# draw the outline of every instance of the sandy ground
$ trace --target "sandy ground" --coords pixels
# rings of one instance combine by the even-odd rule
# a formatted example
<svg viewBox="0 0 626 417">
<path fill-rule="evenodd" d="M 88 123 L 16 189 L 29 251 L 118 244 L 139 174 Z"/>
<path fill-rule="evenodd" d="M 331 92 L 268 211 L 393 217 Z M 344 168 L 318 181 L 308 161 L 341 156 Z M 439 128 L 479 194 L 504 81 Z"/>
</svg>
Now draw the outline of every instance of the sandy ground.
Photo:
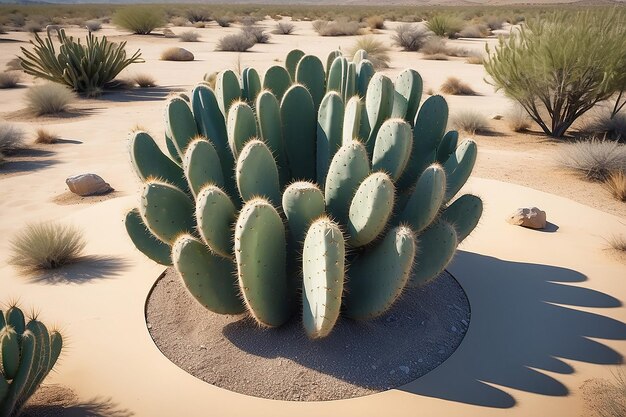
<svg viewBox="0 0 626 417">
<path fill-rule="evenodd" d="M 139 416 L 204 415 L 209 408 L 219 415 L 261 415 L 382 415 L 415 416 L 418 409 L 432 416 L 550 415 L 567 416 L 583 414 L 583 398 L 578 388 L 589 378 L 610 378 L 610 370 L 621 361 L 626 349 L 624 262 L 606 251 L 606 239 L 613 233 L 626 233 L 626 204 L 615 201 L 601 185 L 589 183 L 554 167 L 560 144 L 533 134 L 521 135 L 510 132 L 502 121 L 492 121 L 496 136 L 478 136 L 479 156 L 474 179 L 467 187 L 485 198 L 485 215 L 479 230 L 464 245 L 450 269 L 467 293 L 472 307 L 472 324 L 460 348 L 437 369 L 402 388 L 352 400 L 302 404 L 255 399 L 211 386 L 191 376 L 164 358 L 151 341 L 143 315 L 145 297 L 162 270 L 135 251 L 123 232 L 123 212 L 136 205 L 138 184 L 129 164 L 126 140 L 129 130 L 139 124 L 162 139 L 164 100 L 171 91 L 187 90 L 207 72 L 253 64 L 261 71 L 281 61 L 292 47 L 323 57 L 333 49 L 350 47 L 355 38 L 324 38 L 314 35 L 309 23 L 301 22 L 293 36 L 274 35 L 270 44 L 256 45 L 249 54 L 214 52 L 216 39 L 239 29 L 212 27 L 200 30 L 202 42 L 185 44 L 157 36 L 129 36 L 107 27 L 101 33 L 117 40 L 128 40 L 128 50 L 140 48 L 147 63 L 134 65 L 125 73 L 144 72 L 155 77 L 160 87 L 107 94 L 97 100 L 78 100 L 68 118 L 35 118 L 23 112 L 25 88 L 0 90 L 0 118 L 22 127 L 31 138 L 38 127 L 49 128 L 65 140 L 61 143 L 34 149 L 11 160 L 0 170 L 0 244 L 0 294 L 5 301 L 13 297 L 41 310 L 43 319 L 59 325 L 67 333 L 68 344 L 58 368 L 47 382 L 70 387 L 81 401 L 104 397 L 114 409 L 129 410 Z M 88 260 L 57 273 L 25 278 L 5 262 L 9 255 L 9 238 L 30 221 L 55 219 L 73 223 L 86 231 Z M 408 66 L 417 69 L 425 80 L 425 90 L 438 88 L 449 75 L 459 76 L 481 94 L 474 97 L 447 97 L 452 112 L 470 107 L 487 115 L 506 112 L 511 103 L 485 83 L 482 66 L 466 64 L 461 57 L 445 61 L 423 61 L 419 54 L 393 51 L 389 76 Z M 118 191 L 111 198 L 89 204 L 67 204 L 65 177 L 87 172 L 99 174 Z M 536 232 L 510 226 L 502 220 L 517 207 L 532 204 L 547 210 L 549 220 L 559 226 L 557 233 Z M 28 33 L 11 33 L 0 37 L 19 42 L 0 42 L 0 69 L 27 44 Z M 197 56 L 194 62 L 159 62 L 159 52 L 170 46 L 184 46 Z M 450 43 L 482 51 L 485 40 L 458 40 Z M 85 34 L 81 29 L 70 29 L 70 34 Z M 388 30 L 378 37 L 389 40 Z"/>
</svg>

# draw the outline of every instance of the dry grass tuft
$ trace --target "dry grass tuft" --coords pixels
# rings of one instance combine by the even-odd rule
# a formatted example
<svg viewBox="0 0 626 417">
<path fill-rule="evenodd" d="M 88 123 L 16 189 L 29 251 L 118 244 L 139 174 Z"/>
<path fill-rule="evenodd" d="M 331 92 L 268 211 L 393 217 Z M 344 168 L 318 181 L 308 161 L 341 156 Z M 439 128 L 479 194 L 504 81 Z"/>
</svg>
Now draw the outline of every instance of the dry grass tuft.
<svg viewBox="0 0 626 417">
<path fill-rule="evenodd" d="M 102 29 L 102 23 L 98 20 L 89 20 L 85 22 L 84 23 L 84 27 L 90 32 L 96 32 Z"/>
<path fill-rule="evenodd" d="M 316 20 L 312 24 L 315 31 L 321 36 L 353 36 L 359 34 L 361 27 L 359 22 L 346 20 L 348 19 L 343 18 L 335 21 Z"/>
<path fill-rule="evenodd" d="M 295 27 L 292 23 L 288 22 L 277 22 L 275 29 L 271 33 L 285 35 L 289 35 L 293 33 L 295 29 Z"/>
<path fill-rule="evenodd" d="M 198 32 L 189 30 L 191 31 L 186 31 L 179 34 L 179 38 L 181 42 L 199 42 L 200 35 Z"/>
<path fill-rule="evenodd" d="M 269 43 L 270 35 L 264 31 L 262 27 L 251 25 L 247 26 L 244 26 L 241 30 L 243 34 L 254 39 L 256 43 Z"/>
<path fill-rule="evenodd" d="M 593 415 L 603 417 L 621 417 L 626 416 L 626 376 L 624 368 L 620 367 L 614 371 L 612 380 L 600 379 L 597 378 L 585 381 L 581 388 L 588 408 L 594 411 Z M 622 245 L 621 249 L 613 247 L 614 249 L 622 251 L 626 250 L 626 239 L 622 235 L 618 239 Z M 614 243 L 608 242 L 612 245 Z"/>
<path fill-rule="evenodd" d="M 53 144 L 57 142 L 58 142 L 59 138 L 56 134 L 50 132 L 42 128 L 38 128 L 36 132 L 36 136 L 35 143 L 40 144 Z"/>
<path fill-rule="evenodd" d="M 55 114 L 65 112 L 75 97 L 74 93 L 64 86 L 60 84 L 52 83 L 47 83 L 30 87 L 25 93 L 28 110 L 37 115 Z"/>
<path fill-rule="evenodd" d="M 151 75 L 143 73 L 139 73 L 132 76 L 131 81 L 137 85 L 141 88 L 147 88 L 154 87 L 157 85 L 155 79 Z"/>
<path fill-rule="evenodd" d="M 611 119 L 611 115 L 609 111 L 599 111 L 588 116 L 586 121 L 579 130 L 583 133 L 598 138 L 614 139 L 621 141 L 626 141 L 626 112 L 622 112 L 615 114 Z"/>
<path fill-rule="evenodd" d="M 0 89 L 4 89 L 13 88 L 17 87 L 22 78 L 22 74 L 20 71 L 16 71 L 10 70 L 12 71 L 7 71 L 0 73 Z"/>
<path fill-rule="evenodd" d="M 29 22 L 24 25 L 24 30 L 27 32 L 33 33 L 37 33 L 42 32 L 43 28 L 41 24 L 37 22 Z"/>
<path fill-rule="evenodd" d="M 431 60 L 445 61 L 449 60 L 448 56 L 444 54 L 440 53 L 436 53 L 438 54 L 424 55 L 422 59 Z"/>
<path fill-rule="evenodd" d="M 13 265 L 29 269 L 53 269 L 75 261 L 79 258 L 86 245 L 82 232 L 73 226 L 50 223 L 37 223 L 29 225 L 15 236 L 11 243 L 12 256 L 9 261 Z"/>
<path fill-rule="evenodd" d="M 24 132 L 19 128 L 13 125 L 4 123 L 0 125 L 0 152 L 4 154 L 9 154 L 22 147 L 24 140 Z"/>
<path fill-rule="evenodd" d="M 445 82 L 444 82 L 439 90 L 445 94 L 454 95 L 476 95 L 476 93 L 470 86 L 459 79 L 455 77 L 448 77 Z"/>
<path fill-rule="evenodd" d="M 368 27 L 372 29 L 384 29 L 385 27 L 385 21 L 384 17 L 377 15 L 373 16 L 369 16 L 365 21 Z"/>
<path fill-rule="evenodd" d="M 382 41 L 378 40 L 372 35 L 360 36 L 347 52 L 348 56 L 352 57 L 360 50 L 364 50 L 367 54 L 367 59 L 371 61 L 375 69 L 379 69 L 388 68 L 391 59 L 389 55 L 390 49 Z"/>
<path fill-rule="evenodd" d="M 446 39 L 440 37 L 434 36 L 429 36 L 424 42 L 420 51 L 426 55 L 445 54 L 447 55 L 448 51 L 447 42 L 446 44 Z"/>
<path fill-rule="evenodd" d="M 532 125 L 532 120 L 524 108 L 519 105 L 515 105 L 505 114 L 504 118 L 508 126 L 512 131 L 517 132 L 523 132 L 528 130 Z"/>
<path fill-rule="evenodd" d="M 609 173 L 605 181 L 605 185 L 611 193 L 617 200 L 622 201 L 626 201 L 626 173 L 623 171 L 616 171 Z"/>
<path fill-rule="evenodd" d="M 398 26 L 395 30 L 395 32 L 392 36 L 393 43 L 400 47 L 405 51 L 419 51 L 432 33 L 422 25 L 417 25 L 405 23 Z"/>
<path fill-rule="evenodd" d="M 217 50 L 226 51 L 245 52 L 256 44 L 256 39 L 247 35 L 242 32 L 235 34 L 227 35 L 219 39 L 217 46 Z"/>
<path fill-rule="evenodd" d="M 483 114 L 470 110 L 468 111 L 463 111 L 455 114 L 451 119 L 451 124 L 455 129 L 466 132 L 470 134 L 483 133 L 488 133 L 491 131 L 488 119 Z"/>
<path fill-rule="evenodd" d="M 482 53 L 470 53 L 470 55 L 466 58 L 465 62 L 469 64 L 482 65 L 483 65 L 484 61 L 484 57 Z"/>
<path fill-rule="evenodd" d="M 594 181 L 603 181 L 607 179 L 612 172 L 626 172 L 626 146 L 613 141 L 593 139 L 563 145 L 560 153 L 558 159 L 559 164 L 563 167 L 577 172 L 583 175 L 586 179 Z"/>
<path fill-rule="evenodd" d="M 611 248 L 617 251 L 623 252 L 626 253 L 626 235 L 612 235 L 608 240 L 608 242 Z"/>
</svg>

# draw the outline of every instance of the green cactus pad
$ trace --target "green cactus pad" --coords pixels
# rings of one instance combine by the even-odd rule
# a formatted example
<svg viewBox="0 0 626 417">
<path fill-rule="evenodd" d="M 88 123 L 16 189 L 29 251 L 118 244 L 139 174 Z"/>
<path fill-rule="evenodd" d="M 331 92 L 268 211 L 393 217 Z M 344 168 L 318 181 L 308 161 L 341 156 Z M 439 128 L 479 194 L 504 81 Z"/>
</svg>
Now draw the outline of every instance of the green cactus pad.
<svg viewBox="0 0 626 417">
<path fill-rule="evenodd" d="M 303 322 L 306 333 L 311 338 L 321 338 L 327 336 L 333 328 L 339 316 L 342 300 L 344 280 L 345 244 L 340 227 L 329 219 L 324 217 L 313 222 L 307 232 L 303 247 L 302 263 L 303 279 L 302 304 L 303 308 Z"/>
<path fill-rule="evenodd" d="M 8 395 L 9 388 L 9 384 L 0 371 L 0 405 L 4 400 L 7 395 Z"/>
<path fill-rule="evenodd" d="M 241 100 L 242 96 L 241 88 L 237 74 L 231 70 L 226 70 L 219 72 L 216 78 L 215 91 L 218 104 L 224 118 L 225 120 L 227 118 L 228 112 L 234 102 Z"/>
<path fill-rule="evenodd" d="M 369 155 L 372 155 L 374 149 L 376 137 L 381 126 L 390 116 L 393 108 L 394 92 L 393 82 L 387 77 L 380 73 L 376 73 L 372 78 L 368 86 L 365 105 L 367 112 L 370 129 L 369 136 L 366 143 L 366 147 Z"/>
<path fill-rule="evenodd" d="M 50 332 L 50 357 L 48 367 L 48 372 L 51 371 L 57 360 L 60 355 L 62 349 L 63 343 L 62 335 L 58 331 L 54 330 Z"/>
<path fill-rule="evenodd" d="M 165 131 L 166 129 L 164 136 L 165 136 L 166 148 L 168 154 L 170 158 L 180 166 L 181 164 L 182 166 L 182 159 L 177 150 L 171 138 L 171 133 L 168 132 L 166 127 Z"/>
<path fill-rule="evenodd" d="M 36 346 L 35 337 L 32 332 L 28 331 L 22 335 L 20 340 L 21 348 L 21 354 L 19 366 L 16 376 L 11 383 L 8 391 L 4 399 L 0 404 L 0 416 L 12 416 L 15 410 L 21 406 L 18 402 L 22 396 L 36 367 L 36 361 L 40 359 L 35 357 L 36 351 Z"/>
<path fill-rule="evenodd" d="M 192 232 L 195 228 L 193 203 L 187 195 L 179 189 L 169 184 L 157 181 L 150 181 L 144 184 L 142 193 L 140 209 L 141 217 L 151 233 L 162 241 L 171 245 L 179 234 Z"/>
<path fill-rule="evenodd" d="M 327 57 L 326 64 L 326 80 L 328 84 L 328 82 L 329 76 L 332 65 L 336 58 L 342 56 L 342 52 L 339 50 L 333 50 L 335 51 L 331 51 Z M 327 91 L 331 91 L 329 90 L 327 89 Z"/>
<path fill-rule="evenodd" d="M 357 64 L 368 58 L 368 52 L 363 49 L 358 49 L 354 54 L 352 60 L 353 63 Z"/>
<path fill-rule="evenodd" d="M 242 72 L 242 93 L 243 99 L 247 101 L 250 104 L 254 104 L 256 100 L 257 95 L 262 89 L 260 77 L 256 69 L 252 68 L 244 68 Z"/>
<path fill-rule="evenodd" d="M 279 177 L 275 161 L 270 150 L 265 143 L 259 140 L 251 140 L 246 145 L 242 151 L 238 159 L 236 169 L 236 180 L 240 195 L 244 202 L 251 200 L 255 197 L 263 196 L 276 205 L 280 204 L 281 200 Z"/>
<path fill-rule="evenodd" d="M 5 328 L 0 331 L 0 358 L 4 375 L 7 379 L 12 380 L 15 376 L 18 369 L 20 358 L 20 347 L 17 334 L 13 328 Z"/>
<path fill-rule="evenodd" d="M 299 180 L 315 181 L 316 177 L 315 173 L 316 169 L 315 155 L 316 151 L 316 113 L 311 95 L 304 86 L 295 83 L 284 95 L 280 108 L 286 154 L 289 167 L 290 177 Z"/>
<path fill-rule="evenodd" d="M 171 134 L 171 139 L 180 157 L 182 158 L 188 145 L 198 134 L 196 123 L 188 102 L 180 98 L 175 97 L 170 100 L 167 105 L 167 119 L 168 129 Z"/>
<path fill-rule="evenodd" d="M 399 221 L 410 225 L 414 232 L 418 233 L 427 227 L 436 217 L 444 200 L 446 184 L 446 174 L 442 167 L 434 163 L 426 169 L 419 178 L 415 187 L 407 203 L 398 218 Z"/>
<path fill-rule="evenodd" d="M 285 66 L 292 80 L 296 80 L 296 69 L 299 62 L 305 55 L 305 53 L 298 49 L 294 49 L 289 52 L 286 57 L 285 62 Z"/>
<path fill-rule="evenodd" d="M 245 311 L 245 307 L 240 298 L 238 293 L 235 275 L 235 266 L 232 260 L 213 255 L 202 242 L 190 235 L 183 235 L 177 238 L 172 249 L 172 256 L 175 268 L 193 297 L 207 309 L 219 314 L 240 314 Z"/>
<path fill-rule="evenodd" d="M 357 81 L 356 68 L 356 64 L 352 62 L 348 63 L 343 86 L 342 87 L 342 97 L 345 103 L 352 97 L 356 94 L 356 85 Z"/>
<path fill-rule="evenodd" d="M 287 158 L 285 152 L 285 147 L 283 139 L 282 124 L 280 116 L 280 105 L 276 97 L 269 91 L 263 91 L 257 97 L 256 108 L 258 123 L 258 130 L 260 139 L 264 141 L 276 159 L 282 184 L 288 179 L 287 165 Z"/>
<path fill-rule="evenodd" d="M 371 61 L 366 59 L 359 62 L 356 67 L 356 93 L 358 93 L 360 97 L 365 98 L 367 94 L 367 90 L 370 82 L 376 71 Z"/>
<path fill-rule="evenodd" d="M 455 151 L 457 147 L 458 143 L 458 136 L 459 136 L 457 131 L 450 131 L 445 134 L 440 143 L 437 149 L 437 153 L 436 160 L 441 164 L 445 163 L 448 159 Z"/>
<path fill-rule="evenodd" d="M 441 273 L 453 258 L 458 243 L 455 229 L 448 223 L 444 221 L 437 221 L 418 236 L 419 242 L 419 249 L 416 258 L 416 266 L 414 274 L 411 276 L 410 285 L 415 286 L 421 285 L 434 278 Z"/>
<path fill-rule="evenodd" d="M 342 134 L 344 111 L 344 105 L 340 95 L 333 91 L 325 95 L 319 108 L 317 127 L 317 134 L 316 171 L 318 184 L 324 184 L 330 163 L 333 157 L 342 144 Z"/>
<path fill-rule="evenodd" d="M 162 265 L 171 265 L 171 246 L 159 240 L 152 235 L 143 221 L 138 209 L 133 209 L 128 212 L 125 218 L 125 227 L 128 234 L 136 248 L 149 258 Z"/>
<path fill-rule="evenodd" d="M 478 223 L 482 214 L 483 208 L 482 200 L 477 196 L 469 194 L 465 194 L 458 198 L 443 211 L 441 218 L 452 225 L 456 231 L 458 244 L 460 243 L 474 230 Z"/>
<path fill-rule="evenodd" d="M 218 187 L 212 185 L 208 185 L 199 192 L 196 202 L 196 217 L 198 226 L 198 230 L 203 240 L 214 253 L 225 258 L 232 258 L 233 255 L 231 234 L 231 230 L 236 218 L 236 208 L 227 194 Z"/>
<path fill-rule="evenodd" d="M 324 214 L 325 208 L 324 196 L 316 184 L 308 182 L 295 182 L 288 186 L 285 190 L 282 197 L 282 207 L 288 222 L 290 234 L 294 242 L 302 242 L 309 227 L 312 221 L 318 218 Z"/>
<path fill-rule="evenodd" d="M 203 138 L 197 138 L 189 144 L 183 160 L 183 167 L 190 189 L 195 197 L 202 187 L 209 183 L 214 184 L 220 187 L 224 187 L 224 182 L 223 173 L 219 157 L 211 142 Z"/>
<path fill-rule="evenodd" d="M 285 229 L 279 214 L 270 203 L 262 199 L 255 199 L 245 204 L 240 213 L 235 228 L 235 254 L 239 284 L 248 310 L 254 319 L 261 325 L 267 327 L 279 326 L 287 321 L 292 315 L 295 292 L 295 287 L 288 277 L 286 271 L 286 244 Z"/>
<path fill-rule="evenodd" d="M 447 185 L 445 201 L 450 201 L 456 195 L 466 182 L 472 172 L 477 156 L 477 147 L 475 142 L 470 139 L 466 139 L 460 144 L 456 150 L 448 159 L 443 166 L 446 172 Z"/>
<path fill-rule="evenodd" d="M 368 249 L 355 259 L 349 268 L 347 289 L 345 299 L 345 312 L 347 316 L 356 319 L 370 319 L 379 316 L 388 310 L 400 296 L 409 279 L 416 254 L 416 242 L 412 231 L 407 226 L 398 226 L 388 232 L 386 236 L 374 246 Z"/>
<path fill-rule="evenodd" d="M 298 63 L 296 70 L 296 74 L 295 81 L 306 87 L 309 91 L 313 100 L 315 110 L 318 109 L 325 93 L 325 73 L 323 65 L 320 59 L 313 55 L 305 55 Z"/>
<path fill-rule="evenodd" d="M 17 306 L 12 306 L 7 310 L 5 314 L 6 324 L 12 327 L 18 335 L 22 335 L 26 328 L 25 318 L 23 312 Z"/>
<path fill-rule="evenodd" d="M 392 179 L 385 173 L 378 172 L 372 174 L 364 180 L 358 188 L 352 200 L 349 211 L 349 217 L 347 228 L 349 236 L 348 243 L 353 247 L 363 246 L 375 240 L 383 231 L 388 221 L 393 210 L 395 194 L 394 185 Z"/>
<path fill-rule="evenodd" d="M 334 91 L 342 95 L 343 89 L 344 78 L 347 71 L 347 60 L 342 55 L 338 55 L 332 62 L 328 69 L 326 90 L 327 92 Z"/>
<path fill-rule="evenodd" d="M 131 136 L 129 144 L 131 161 L 133 167 L 139 178 L 144 182 L 150 179 L 158 178 L 168 182 L 184 190 L 189 187 L 185 179 L 183 169 L 163 153 L 153 139 L 148 133 L 141 131 L 137 131 Z"/>
<path fill-rule="evenodd" d="M 355 139 L 359 139 L 359 133 L 362 113 L 364 105 L 362 99 L 354 95 L 347 103 L 345 107 L 345 111 L 344 122 L 342 132 L 342 144 L 348 143 Z"/>
<path fill-rule="evenodd" d="M 381 126 L 376 139 L 372 159 L 372 171 L 383 171 L 389 174 L 393 180 L 397 180 L 401 175 L 407 164 L 412 147 L 412 132 L 409 124 L 402 119 L 389 119 Z"/>
<path fill-rule="evenodd" d="M 342 225 L 346 225 L 348 221 L 349 208 L 353 197 L 357 189 L 361 183 L 370 173 L 370 167 L 366 149 L 363 144 L 354 140 L 343 145 L 337 152 L 333 158 L 329 167 L 324 189 L 326 205 L 330 214 Z"/>
<path fill-rule="evenodd" d="M 396 79 L 392 117 L 397 118 L 402 118 L 413 126 L 422 95 L 423 85 L 422 79 L 418 72 L 412 69 L 406 69 L 400 73 Z"/>
<path fill-rule="evenodd" d="M 246 102 L 238 101 L 232 105 L 228 113 L 227 128 L 227 132 L 229 144 L 232 153 L 236 159 L 246 143 L 251 139 L 257 137 L 257 126 L 255 116 L 253 110 Z"/>
<path fill-rule="evenodd" d="M 266 72 L 264 76 L 263 84 L 263 88 L 268 90 L 272 92 L 276 98 L 280 101 L 287 90 L 291 85 L 292 81 L 291 77 L 288 72 L 284 67 L 276 65 L 269 68 Z"/>
</svg>

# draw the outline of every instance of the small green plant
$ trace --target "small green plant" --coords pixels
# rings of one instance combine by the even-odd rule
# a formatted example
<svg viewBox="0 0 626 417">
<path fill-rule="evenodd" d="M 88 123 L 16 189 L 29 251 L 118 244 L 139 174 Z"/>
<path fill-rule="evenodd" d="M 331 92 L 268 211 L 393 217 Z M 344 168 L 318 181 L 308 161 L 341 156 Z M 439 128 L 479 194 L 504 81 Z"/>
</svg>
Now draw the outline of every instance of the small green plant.
<svg viewBox="0 0 626 417">
<path fill-rule="evenodd" d="M 476 95 L 476 92 L 466 83 L 462 81 L 456 77 L 448 77 L 445 82 L 441 85 L 440 90 L 443 94 L 458 95 Z"/>
<path fill-rule="evenodd" d="M 31 317 L 27 323 L 24 314 L 16 305 L 12 305 L 4 312 L 0 309 L 0 359 L 3 365 L 0 369 L 0 415 L 10 417 L 19 416 L 28 399 L 32 396 L 55 365 L 63 347 L 63 340 L 61 334 L 56 330 L 49 331 L 44 324 L 39 321 L 36 316 Z"/>
<path fill-rule="evenodd" d="M 25 97 L 28 110 L 37 115 L 44 115 L 61 113 L 66 111 L 70 103 L 75 99 L 75 95 L 66 87 L 60 84 L 52 83 L 44 83 L 46 84 L 37 85 L 30 87 L 26 92 Z"/>
<path fill-rule="evenodd" d="M 23 146 L 24 138 L 24 134 L 23 130 L 13 125 L 6 123 L 2 123 L 0 126 L 0 151 L 4 154 L 8 154 L 12 153 Z"/>
<path fill-rule="evenodd" d="M 372 35 L 365 35 L 357 38 L 352 46 L 348 49 L 347 54 L 350 58 L 354 58 L 356 53 L 362 50 L 366 52 L 368 61 L 371 61 L 376 70 L 387 68 L 389 67 L 389 63 L 391 59 L 389 55 L 390 49 L 385 43 L 377 39 Z"/>
<path fill-rule="evenodd" d="M 216 48 L 222 51 L 229 51 L 244 52 L 253 47 L 256 43 L 256 39 L 245 34 L 245 33 L 241 32 L 235 34 L 227 35 L 219 39 Z"/>
<path fill-rule="evenodd" d="M 397 26 L 392 37 L 394 44 L 400 47 L 405 51 L 418 51 L 423 46 L 427 39 L 432 33 L 427 30 L 423 25 L 418 25 L 407 23 Z"/>
<path fill-rule="evenodd" d="M 442 37 L 452 37 L 463 28 L 463 22 L 456 18 L 445 15 L 440 14 L 432 17 L 428 20 L 426 24 L 427 28 L 437 36 Z"/>
<path fill-rule="evenodd" d="M 7 71 L 0 73 L 0 89 L 4 89 L 13 88 L 17 87 L 20 81 L 21 81 L 22 75 L 20 71 Z"/>
<path fill-rule="evenodd" d="M 466 132 L 473 135 L 477 133 L 488 133 L 491 131 L 488 120 L 483 114 L 472 110 L 467 110 L 456 113 L 451 119 L 451 124 L 455 129 Z"/>
<path fill-rule="evenodd" d="M 35 41 L 30 41 L 34 48 L 32 51 L 22 47 L 21 64 L 25 72 L 31 75 L 65 85 L 78 93 L 93 96 L 100 94 L 104 86 L 111 81 L 125 68 L 134 63 L 143 62 L 140 51 L 137 51 L 128 59 L 125 50 L 126 42 L 120 44 L 109 42 L 105 35 L 100 39 L 91 33 L 87 35 L 85 45 L 66 35 L 64 29 L 59 29 L 58 34 L 59 48 L 58 53 L 49 34 L 45 41 L 35 34 Z"/>
<path fill-rule="evenodd" d="M 580 141 L 563 145 L 558 160 L 561 166 L 579 173 L 583 175 L 586 179 L 594 181 L 604 181 L 613 172 L 626 172 L 626 145 L 607 140 L 591 139 L 593 140 Z"/>
<path fill-rule="evenodd" d="M 144 35 L 150 34 L 155 29 L 164 26 L 166 22 L 161 8 L 150 6 L 125 6 L 120 8 L 119 8 L 113 17 L 114 24 L 135 34 Z"/>
</svg>

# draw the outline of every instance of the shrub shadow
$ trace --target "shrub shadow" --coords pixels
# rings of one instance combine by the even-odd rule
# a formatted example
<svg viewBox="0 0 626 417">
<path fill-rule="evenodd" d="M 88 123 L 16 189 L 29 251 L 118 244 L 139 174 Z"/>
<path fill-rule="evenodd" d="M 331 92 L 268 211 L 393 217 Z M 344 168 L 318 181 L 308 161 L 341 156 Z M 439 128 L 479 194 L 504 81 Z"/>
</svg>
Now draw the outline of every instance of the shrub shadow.
<svg viewBox="0 0 626 417">
<path fill-rule="evenodd" d="M 136 88 L 125 90 L 120 90 L 107 92 L 98 99 L 102 101 L 123 102 L 133 102 L 156 101 L 160 101 L 166 99 L 168 95 L 174 92 L 180 92 L 186 90 L 179 88 L 165 87 L 160 87 Z"/>
<path fill-rule="evenodd" d="M 472 318 L 468 332 L 459 350 L 436 371 L 400 388 L 411 393 L 487 407 L 508 408 L 517 404 L 513 395 L 493 385 L 549 396 L 567 396 L 570 390 L 559 380 L 542 372 L 542 370 L 565 375 L 574 373 L 574 369 L 561 359 L 604 365 L 622 364 L 622 354 L 594 339 L 626 340 L 626 326 L 623 322 L 592 312 L 583 311 L 576 308 L 617 308 L 623 305 L 618 299 L 598 291 L 575 286 L 587 280 L 584 275 L 574 270 L 546 265 L 507 261 L 492 257 L 460 251 L 454 261 L 473 281 L 465 286 L 472 308 Z"/>
<path fill-rule="evenodd" d="M 108 399 L 95 398 L 85 402 L 79 402 L 62 405 L 36 405 L 28 406 L 24 413 L 24 417 L 39 417 L 52 416 L 75 417 L 132 417 L 134 413 L 126 409 L 119 408 L 117 404 Z"/>
<path fill-rule="evenodd" d="M 102 256 L 84 256 L 79 258 L 74 262 L 52 270 L 35 271 L 31 272 L 29 277 L 31 282 L 47 284 L 66 284 L 70 283 L 79 284 L 88 282 L 99 279 L 106 279 L 118 276 L 130 266 L 129 262 L 125 259 L 120 257 Z"/>
</svg>

